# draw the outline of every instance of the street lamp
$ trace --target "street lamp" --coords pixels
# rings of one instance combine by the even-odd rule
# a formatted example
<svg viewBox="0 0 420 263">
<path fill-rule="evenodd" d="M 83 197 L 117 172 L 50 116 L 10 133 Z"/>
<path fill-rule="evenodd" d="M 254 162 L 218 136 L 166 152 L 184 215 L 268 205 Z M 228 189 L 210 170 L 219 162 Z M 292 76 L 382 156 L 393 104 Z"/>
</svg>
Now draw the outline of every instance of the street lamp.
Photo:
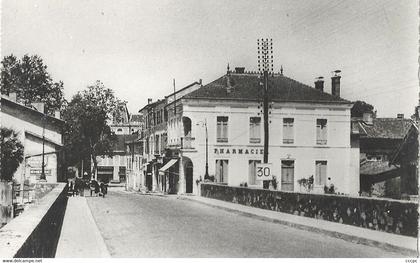
<svg viewBox="0 0 420 263">
<path fill-rule="evenodd" d="M 206 180 L 210 179 L 208 171 L 208 135 L 207 122 L 205 118 L 204 122 L 201 121 L 196 124 L 199 125 L 200 125 L 200 123 L 205 127 L 206 137 L 206 159 L 205 172 L 204 179 Z"/>
</svg>

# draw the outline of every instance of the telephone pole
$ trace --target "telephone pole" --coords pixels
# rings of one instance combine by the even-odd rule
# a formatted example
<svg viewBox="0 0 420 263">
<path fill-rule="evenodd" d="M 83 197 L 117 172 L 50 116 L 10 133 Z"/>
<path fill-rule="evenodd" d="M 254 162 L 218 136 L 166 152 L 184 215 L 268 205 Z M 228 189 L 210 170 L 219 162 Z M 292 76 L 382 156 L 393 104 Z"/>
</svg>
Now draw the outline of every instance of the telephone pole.
<svg viewBox="0 0 420 263">
<path fill-rule="evenodd" d="M 264 127 L 264 153 L 263 162 L 268 164 L 269 142 L 269 109 L 268 78 L 269 74 L 274 72 L 273 69 L 273 46 L 272 39 L 257 39 L 258 65 L 258 69 L 263 79 L 263 105 Z M 269 184 L 268 181 L 264 181 L 263 186 L 267 189 Z"/>
</svg>

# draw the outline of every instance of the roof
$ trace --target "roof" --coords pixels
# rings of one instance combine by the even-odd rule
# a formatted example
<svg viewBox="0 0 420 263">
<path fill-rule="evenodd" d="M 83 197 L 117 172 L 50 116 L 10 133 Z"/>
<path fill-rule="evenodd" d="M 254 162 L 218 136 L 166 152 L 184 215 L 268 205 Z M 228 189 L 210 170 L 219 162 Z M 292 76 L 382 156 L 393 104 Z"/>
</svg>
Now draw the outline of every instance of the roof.
<svg viewBox="0 0 420 263">
<path fill-rule="evenodd" d="M 405 161 L 418 161 L 417 159 L 419 147 L 418 134 L 419 136 L 419 129 L 418 125 L 414 122 L 412 122 L 412 124 L 400 145 L 393 154 L 391 158 L 391 163 L 395 164 L 396 163 L 400 163 L 402 159 L 405 159 Z"/>
<path fill-rule="evenodd" d="M 113 146 L 113 151 L 116 152 L 125 152 L 126 148 L 125 147 L 125 142 L 127 141 L 131 141 L 135 139 L 139 135 L 135 134 L 132 134 L 128 135 L 116 135 L 117 140 L 116 141 Z"/>
<path fill-rule="evenodd" d="M 363 131 L 364 135 L 363 137 L 370 138 L 393 139 L 403 139 L 412 125 L 412 121 L 409 119 L 387 118 L 374 118 L 372 124 L 368 124 L 362 121 L 358 122 Z"/>
<path fill-rule="evenodd" d="M 170 94 L 164 97 L 166 98 L 177 94 L 195 85 L 200 85 L 201 83 L 202 82 L 198 82 L 196 81 L 188 85 L 181 89 L 171 93 L 172 94 Z"/>
<path fill-rule="evenodd" d="M 360 164 L 360 174 L 363 175 L 376 175 L 384 173 L 395 170 L 398 168 L 394 166 L 390 166 L 388 161 L 384 161 L 380 160 L 382 161 L 367 161 L 363 163 Z"/>
<path fill-rule="evenodd" d="M 184 98 L 209 99 L 221 99 L 244 100 L 256 100 L 262 97 L 261 81 L 258 74 L 249 73 L 239 74 L 233 73 L 229 75 L 225 75 L 214 81 L 184 96 Z M 351 102 L 339 97 L 317 90 L 314 88 L 284 76 L 285 75 L 277 74 L 269 78 L 269 96 L 273 101 L 298 102 L 311 102 L 330 103 L 351 104 Z M 231 88 L 231 92 L 226 91 L 229 85 Z"/>
<path fill-rule="evenodd" d="M 142 122 L 143 120 L 143 116 L 140 114 L 132 114 L 131 117 L 130 122 Z"/>
<path fill-rule="evenodd" d="M 148 108 L 152 108 L 156 106 L 160 103 L 166 101 L 163 99 L 159 100 L 159 98 L 157 101 L 153 102 L 150 103 L 145 105 L 145 106 L 138 111 L 139 113 L 144 110 Z"/>
<path fill-rule="evenodd" d="M 19 110 L 24 110 L 33 114 L 35 114 L 41 118 L 45 115 L 41 112 L 28 106 L 22 104 L 12 100 L 7 96 L 3 94 L 1 94 L 1 104 L 3 105 L 7 105 L 12 106 L 16 108 L 19 108 Z M 60 125 L 64 124 L 64 120 L 57 118 L 53 116 L 45 114 L 47 120 L 53 123 L 57 123 Z"/>
</svg>

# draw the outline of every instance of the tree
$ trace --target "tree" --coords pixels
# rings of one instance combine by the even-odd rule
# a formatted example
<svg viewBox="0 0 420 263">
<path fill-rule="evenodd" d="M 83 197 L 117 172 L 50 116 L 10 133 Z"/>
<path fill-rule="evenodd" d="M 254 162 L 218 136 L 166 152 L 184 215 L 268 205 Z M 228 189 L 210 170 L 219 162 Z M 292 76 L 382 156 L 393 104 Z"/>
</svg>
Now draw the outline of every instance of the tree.
<svg viewBox="0 0 420 263">
<path fill-rule="evenodd" d="M 102 82 L 97 81 L 85 90 L 77 93 L 68 104 L 66 108 L 63 112 L 63 118 L 66 122 L 66 126 L 64 134 L 67 161 L 71 164 L 76 164 L 82 160 L 93 160 L 93 168 L 92 173 L 96 175 L 97 167 L 97 161 L 96 157 L 101 156 L 112 156 L 113 152 L 113 145 L 116 140 L 116 136 L 111 130 L 108 124 L 117 113 L 118 115 L 117 107 L 121 102 L 115 96 L 112 90 L 105 88 Z"/>
<path fill-rule="evenodd" d="M 359 101 L 359 100 L 355 102 L 351 110 L 351 117 L 363 117 L 363 113 L 368 112 L 373 112 L 374 107 L 370 104 L 367 103 L 363 101 Z"/>
<path fill-rule="evenodd" d="M 18 134 L 13 130 L 5 127 L 1 127 L 0 130 L 1 142 L 1 146 L 0 150 L 1 154 L 1 168 L 0 177 L 1 181 L 12 181 L 13 175 L 16 171 L 20 164 L 23 160 L 24 148 L 22 144 L 18 138 Z"/>
<path fill-rule="evenodd" d="M 54 111 L 61 109 L 65 100 L 63 96 L 63 82 L 54 82 L 47 70 L 47 66 L 43 62 L 42 58 L 36 55 L 24 55 L 21 60 L 17 59 L 12 53 L 11 55 L 4 57 L 1 63 L 1 94 L 9 94 L 16 91 L 17 96 L 17 100 L 25 105 L 29 105 L 34 102 L 44 102 L 47 114 L 53 114 Z"/>
</svg>

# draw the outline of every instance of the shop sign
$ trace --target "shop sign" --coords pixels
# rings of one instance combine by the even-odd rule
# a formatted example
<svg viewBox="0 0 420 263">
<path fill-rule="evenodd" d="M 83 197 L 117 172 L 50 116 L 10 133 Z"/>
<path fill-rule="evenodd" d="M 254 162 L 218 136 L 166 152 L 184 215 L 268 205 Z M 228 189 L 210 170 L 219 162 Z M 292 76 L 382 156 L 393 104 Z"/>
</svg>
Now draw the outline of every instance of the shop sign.
<svg viewBox="0 0 420 263">
<path fill-rule="evenodd" d="M 214 154 L 235 155 L 243 155 L 256 154 L 260 154 L 260 155 L 264 154 L 264 150 L 263 149 L 259 149 L 239 148 L 214 148 Z"/>
</svg>

